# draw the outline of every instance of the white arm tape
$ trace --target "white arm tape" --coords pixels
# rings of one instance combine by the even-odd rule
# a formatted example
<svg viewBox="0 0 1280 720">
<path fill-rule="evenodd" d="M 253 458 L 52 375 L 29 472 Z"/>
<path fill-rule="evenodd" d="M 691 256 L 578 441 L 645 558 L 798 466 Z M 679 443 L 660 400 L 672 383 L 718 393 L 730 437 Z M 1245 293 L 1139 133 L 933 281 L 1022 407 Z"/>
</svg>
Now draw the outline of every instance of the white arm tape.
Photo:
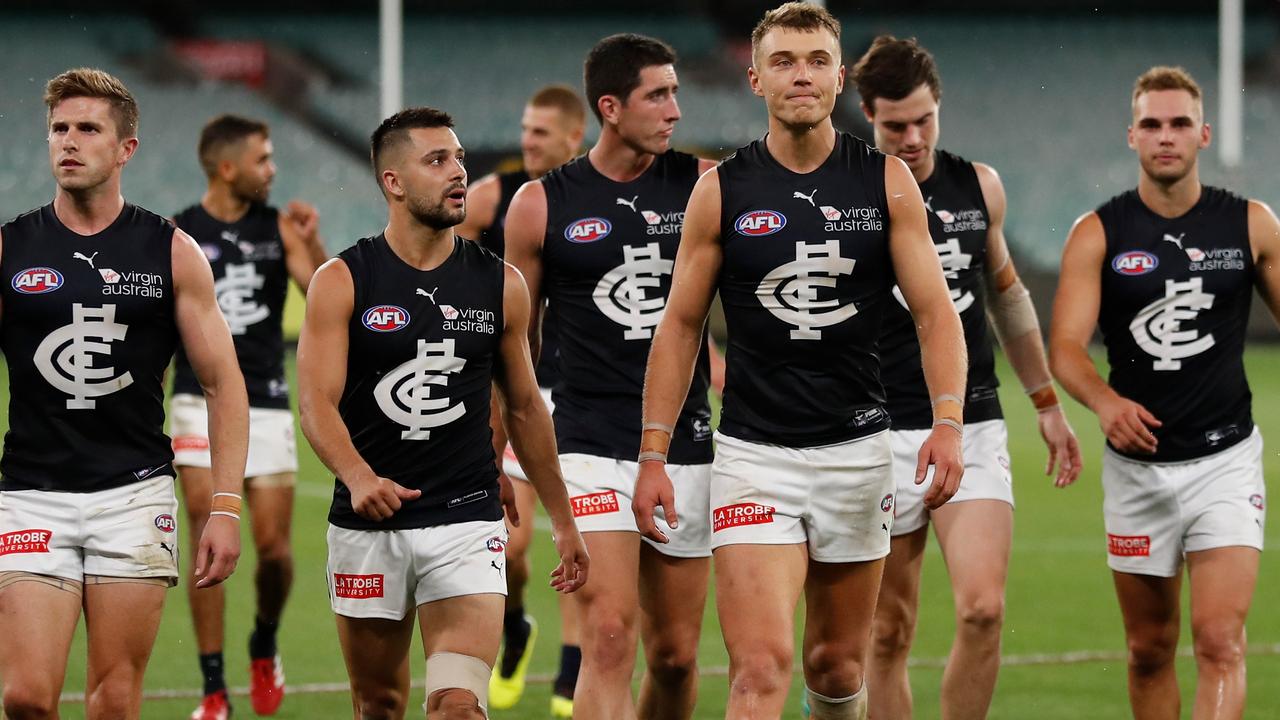
<svg viewBox="0 0 1280 720">
<path fill-rule="evenodd" d="M 1006 347 L 1011 342 L 1033 331 L 1039 333 L 1040 327 L 1035 308 L 1031 300 L 1030 293 L 1018 278 L 1014 283 L 1002 292 L 994 293 L 990 300 L 988 311 L 996 336 L 1002 347 Z"/>
<path fill-rule="evenodd" d="M 435 693 L 443 690 L 458 689 L 469 691 L 474 694 L 482 710 L 487 711 L 489 682 L 492 669 L 487 663 L 476 657 L 458 653 L 444 652 L 430 654 L 426 663 L 426 695 L 428 699 Z"/>
</svg>

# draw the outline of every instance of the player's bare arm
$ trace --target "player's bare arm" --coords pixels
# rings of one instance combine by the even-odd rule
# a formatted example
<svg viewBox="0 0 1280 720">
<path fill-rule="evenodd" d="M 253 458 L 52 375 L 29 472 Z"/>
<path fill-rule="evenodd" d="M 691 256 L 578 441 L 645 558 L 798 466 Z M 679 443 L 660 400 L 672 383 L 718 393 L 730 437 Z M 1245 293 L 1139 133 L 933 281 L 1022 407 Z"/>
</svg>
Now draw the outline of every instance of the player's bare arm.
<svg viewBox="0 0 1280 720">
<path fill-rule="evenodd" d="M 655 542 L 665 543 L 669 540 L 652 519 L 655 508 L 661 506 L 668 526 L 678 528 L 673 486 L 665 468 L 665 459 L 673 427 L 688 394 L 695 362 L 701 347 L 702 335 L 715 290 L 723 255 L 719 232 L 721 206 L 719 176 L 714 171 L 701 175 L 690 196 L 673 274 L 672 285 L 663 317 L 655 331 L 646 369 L 643 397 L 643 426 L 638 478 L 632 506 L 641 533 Z"/>
<path fill-rule="evenodd" d="M 316 208 L 309 204 L 294 199 L 280 212 L 278 223 L 285 255 L 286 268 L 290 276 L 304 294 L 307 292 L 310 281 L 316 271 L 329 257 L 318 231 L 319 214 Z"/>
<path fill-rule="evenodd" d="M 1019 279 L 1003 230 L 1007 201 L 1002 182 L 994 169 L 982 163 L 974 163 L 975 168 L 989 216 L 986 249 L 987 258 L 985 284 L 989 300 L 987 310 L 994 331 L 1015 373 L 1035 406 L 1040 433 L 1048 449 L 1046 475 L 1052 475 L 1057 465 L 1056 487 L 1064 487 L 1074 482 L 1080 473 L 1082 461 L 1078 441 L 1056 396 L 1046 356 L 1040 325 L 1029 293 Z"/>
<path fill-rule="evenodd" d="M 1105 232 L 1098 214 L 1091 212 L 1078 219 L 1070 231 L 1064 249 L 1050 332 L 1050 361 L 1053 374 L 1070 395 L 1096 413 L 1104 433 L 1113 446 L 1124 452 L 1155 453 L 1156 439 L 1150 429 L 1160 427 L 1160 421 L 1141 405 L 1116 393 L 1099 374 L 1088 352 L 1088 345 L 1096 327 L 1101 299 L 1101 269 L 1106 250 Z"/>
<path fill-rule="evenodd" d="M 925 505 L 931 509 L 941 506 L 956 493 L 963 473 L 961 447 L 964 394 L 968 364 L 962 326 L 949 292 L 938 255 L 931 240 L 922 196 L 916 183 L 905 163 L 896 157 L 886 157 L 885 187 L 890 223 L 890 251 L 897 280 L 917 328 L 926 383 L 933 401 L 934 429 L 920 448 L 916 473 L 916 484 L 923 482 L 929 465 L 934 465 L 934 480 L 924 498 Z"/>
<path fill-rule="evenodd" d="M 508 427 L 511 443 L 552 522 L 553 536 L 561 562 L 552 574 L 552 587 L 561 592 L 574 592 L 586 582 L 589 562 L 585 545 L 575 525 L 567 491 L 560 473 L 552 421 L 537 386 L 527 340 L 527 327 L 530 320 L 529 293 L 518 270 L 507 264 L 505 271 L 503 310 L 505 323 L 494 375 L 503 426 Z"/>
<path fill-rule="evenodd" d="M 536 361 L 541 352 L 541 322 L 543 307 L 542 282 L 542 252 L 547 220 L 547 199 L 541 181 L 532 181 L 524 184 L 512 198 L 505 221 L 505 260 L 521 273 L 528 290 L 531 310 L 528 331 L 531 357 Z"/>
<path fill-rule="evenodd" d="M 1255 268 L 1255 283 L 1259 293 L 1276 321 L 1280 323 L 1280 224 L 1270 206 L 1255 200 L 1250 200 L 1248 210 L 1248 227 Z"/>
<path fill-rule="evenodd" d="M 197 549 L 195 569 L 199 587 L 210 587 L 223 581 L 233 572 L 240 553 L 240 530 L 238 518 L 248 444 L 248 401 L 244 381 L 238 365 L 230 331 L 215 299 L 213 274 L 203 252 L 192 238 L 181 230 L 175 230 L 172 248 L 172 268 L 175 297 L 175 318 L 180 337 L 208 403 L 213 508 Z"/>
<path fill-rule="evenodd" d="M 333 259 L 324 264 L 314 275 L 308 292 L 305 316 L 299 339 L 297 359 L 301 424 L 304 433 L 319 458 L 351 492 L 353 510 L 363 518 L 378 521 L 389 518 L 400 509 L 403 501 L 418 498 L 422 491 L 409 489 L 376 474 L 354 447 L 349 431 L 339 413 L 338 407 L 346 382 L 347 355 L 349 346 L 348 326 L 354 306 L 354 286 L 350 270 L 344 261 Z"/>
<path fill-rule="evenodd" d="M 477 242 L 484 230 L 492 226 L 496 220 L 496 211 L 501 198 L 501 186 L 498 174 L 489 174 L 472 183 L 467 189 L 466 202 L 466 216 L 463 222 L 455 227 L 455 232 L 458 236 Z"/>
</svg>

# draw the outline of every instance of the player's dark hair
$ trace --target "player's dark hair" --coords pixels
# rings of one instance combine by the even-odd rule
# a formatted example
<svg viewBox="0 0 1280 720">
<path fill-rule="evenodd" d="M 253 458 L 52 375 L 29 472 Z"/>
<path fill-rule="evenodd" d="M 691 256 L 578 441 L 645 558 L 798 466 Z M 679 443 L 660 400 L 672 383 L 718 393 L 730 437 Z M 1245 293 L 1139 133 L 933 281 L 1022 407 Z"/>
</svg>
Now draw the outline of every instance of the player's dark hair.
<svg viewBox="0 0 1280 720">
<path fill-rule="evenodd" d="M 207 177 L 214 177 L 223 150 L 241 142 L 254 134 L 269 138 L 269 127 L 265 122 L 230 114 L 222 114 L 208 121 L 202 129 L 197 148 L 199 161 Z"/>
<path fill-rule="evenodd" d="M 915 38 L 899 39 L 891 35 L 880 35 L 874 39 L 870 47 L 853 67 L 853 80 L 862 102 L 869 112 L 874 113 L 874 101 L 878 98 L 894 101 L 904 99 L 923 84 L 928 86 L 935 101 L 941 98 L 941 82 L 934 58 Z"/>
<path fill-rule="evenodd" d="M 376 177 L 380 175 L 383 168 L 382 160 L 390 149 L 409 141 L 409 129 L 454 128 L 453 119 L 447 112 L 424 106 L 405 109 L 385 119 L 371 135 L 371 161 Z M 378 185 L 381 189 L 381 179 Z"/>
<path fill-rule="evenodd" d="M 599 107 L 599 100 L 607 95 L 617 97 L 624 106 L 630 93 L 641 83 L 641 71 L 649 66 L 675 64 L 677 57 L 674 49 L 661 40 L 632 33 L 610 35 L 599 41 L 588 53 L 584 66 L 584 82 L 588 103 L 599 121 L 604 122 Z"/>
</svg>

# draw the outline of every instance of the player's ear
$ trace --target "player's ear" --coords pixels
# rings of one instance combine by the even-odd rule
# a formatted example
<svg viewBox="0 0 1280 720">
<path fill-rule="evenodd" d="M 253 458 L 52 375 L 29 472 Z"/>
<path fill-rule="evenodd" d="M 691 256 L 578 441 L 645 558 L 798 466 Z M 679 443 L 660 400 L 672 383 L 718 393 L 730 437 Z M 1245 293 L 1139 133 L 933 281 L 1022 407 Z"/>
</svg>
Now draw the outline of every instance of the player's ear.
<svg viewBox="0 0 1280 720">
<path fill-rule="evenodd" d="M 609 123 L 616 122 L 621 111 L 622 107 L 622 102 L 617 96 L 611 95 L 602 95 L 597 102 L 597 107 L 604 122 Z"/>
<path fill-rule="evenodd" d="M 1201 129 L 1201 136 L 1199 148 L 1203 149 L 1209 147 L 1212 137 L 1211 127 L 1209 123 L 1203 123 Z"/>
<path fill-rule="evenodd" d="M 397 171 L 393 168 L 384 168 L 381 172 L 379 178 L 383 191 L 389 198 L 402 199 L 406 196 L 406 192 L 401 182 Z"/>
</svg>

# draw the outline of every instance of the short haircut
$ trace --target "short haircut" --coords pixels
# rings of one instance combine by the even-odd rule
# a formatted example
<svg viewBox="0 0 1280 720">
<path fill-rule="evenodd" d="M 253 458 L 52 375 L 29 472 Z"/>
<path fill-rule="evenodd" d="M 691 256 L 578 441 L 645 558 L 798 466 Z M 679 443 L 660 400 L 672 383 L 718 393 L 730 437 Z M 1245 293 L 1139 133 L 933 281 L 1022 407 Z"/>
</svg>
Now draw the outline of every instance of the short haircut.
<svg viewBox="0 0 1280 720">
<path fill-rule="evenodd" d="M 454 124 L 452 117 L 447 112 L 424 106 L 405 109 L 386 118 L 371 135 L 371 162 L 375 173 L 375 177 L 379 176 L 383 167 L 382 160 L 387 151 L 408 141 L 410 129 L 429 128 L 453 128 Z"/>
<path fill-rule="evenodd" d="M 1147 92 L 1167 90 L 1182 90 L 1188 92 L 1194 101 L 1198 104 L 1202 103 L 1202 92 L 1200 87 L 1191 75 L 1183 68 L 1179 66 L 1155 66 L 1145 72 L 1135 81 L 1131 104 L 1132 110 L 1136 111 L 1136 104 L 1139 97 Z"/>
<path fill-rule="evenodd" d="M 617 96 L 624 104 L 632 91 L 641 84 L 641 70 L 649 66 L 675 64 L 677 57 L 674 49 L 661 40 L 632 33 L 610 35 L 601 40 L 589 51 L 584 66 L 584 82 L 588 103 L 599 121 L 604 122 L 598 106 L 599 99 L 606 96 Z"/>
<path fill-rule="evenodd" d="M 80 97 L 102 99 L 109 103 L 118 136 L 122 138 L 136 137 L 139 115 L 138 105 L 132 94 L 120 80 L 107 72 L 94 68 L 83 67 L 65 71 L 47 82 L 43 99 L 48 111 L 47 119 L 51 119 L 53 109 L 64 100 Z"/>
<path fill-rule="evenodd" d="M 786 3 L 766 12 L 754 28 L 751 35 L 752 58 L 754 63 L 756 53 L 763 38 L 767 33 L 776 28 L 781 28 L 806 32 L 815 32 L 825 29 L 834 35 L 838 49 L 841 36 L 840 22 L 826 9 L 810 3 L 793 1 Z"/>
<path fill-rule="evenodd" d="M 236 144 L 253 135 L 259 135 L 269 138 L 269 127 L 265 122 L 229 114 L 222 114 L 208 121 L 202 130 L 198 145 L 198 156 L 200 164 L 208 177 L 213 177 L 216 173 L 221 152 L 228 147 Z"/>
<path fill-rule="evenodd" d="M 585 108 L 581 98 L 572 87 L 564 84 L 552 84 L 540 88 L 529 100 L 527 104 L 532 107 L 547 108 L 556 108 L 567 120 L 576 125 L 583 125 L 585 121 Z"/>
<path fill-rule="evenodd" d="M 880 35 L 874 39 L 870 47 L 853 67 L 853 80 L 862 102 L 870 111 L 874 111 L 874 101 L 878 98 L 894 101 L 904 99 L 922 85 L 927 85 L 934 99 L 939 101 L 941 94 L 941 83 L 934 57 L 914 38 L 902 40 L 889 35 Z"/>
</svg>

